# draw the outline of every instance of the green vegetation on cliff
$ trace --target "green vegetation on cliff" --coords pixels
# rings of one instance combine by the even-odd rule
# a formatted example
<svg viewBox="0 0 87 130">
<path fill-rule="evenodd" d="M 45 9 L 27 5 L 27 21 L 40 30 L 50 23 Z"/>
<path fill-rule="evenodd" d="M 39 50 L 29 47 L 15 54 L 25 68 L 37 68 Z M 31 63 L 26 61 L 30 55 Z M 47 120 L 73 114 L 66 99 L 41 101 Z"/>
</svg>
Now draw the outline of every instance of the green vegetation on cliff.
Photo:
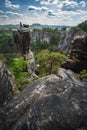
<svg viewBox="0 0 87 130">
<path fill-rule="evenodd" d="M 58 29 L 56 28 L 57 29 L 48 28 L 45 28 L 41 29 L 33 29 L 32 33 L 31 31 L 33 38 L 32 36 L 30 46 L 32 51 L 34 52 L 38 52 L 42 50 L 48 49 L 50 51 L 54 52 L 58 52 L 59 51 L 58 44 L 60 40 L 60 34 Z"/>
<path fill-rule="evenodd" d="M 9 68 L 11 72 L 12 72 L 15 77 L 17 82 L 19 83 L 18 88 L 20 90 L 21 90 L 27 86 L 30 82 L 31 81 L 26 80 L 27 76 L 28 78 L 30 74 L 28 74 L 30 73 L 26 71 L 26 69 L 28 62 L 26 60 L 25 61 L 23 57 L 19 57 L 21 58 L 14 58 L 13 65 Z"/>
</svg>

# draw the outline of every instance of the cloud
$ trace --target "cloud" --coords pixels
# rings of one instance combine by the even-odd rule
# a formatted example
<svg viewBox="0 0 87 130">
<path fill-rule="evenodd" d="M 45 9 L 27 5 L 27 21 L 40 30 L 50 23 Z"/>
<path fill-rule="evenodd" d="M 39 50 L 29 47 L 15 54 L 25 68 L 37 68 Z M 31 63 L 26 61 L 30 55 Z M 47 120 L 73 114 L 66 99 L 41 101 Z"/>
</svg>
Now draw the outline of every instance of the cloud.
<svg viewBox="0 0 87 130">
<path fill-rule="evenodd" d="M 62 10 L 72 11 L 70 10 L 76 11 L 80 9 L 81 8 L 85 8 L 87 4 L 86 3 L 85 1 L 80 1 L 80 2 L 72 0 L 59 0 L 58 3 L 57 7 Z"/>
<path fill-rule="evenodd" d="M 41 9 L 41 11 L 46 11 L 50 8 L 45 7 L 47 6 L 42 6 Z"/>
<path fill-rule="evenodd" d="M 56 14 L 53 10 L 49 10 L 47 13 L 48 16 L 56 16 Z"/>
<path fill-rule="evenodd" d="M 39 9 L 37 7 L 33 6 L 29 6 L 28 9 L 30 11 L 37 11 Z"/>
<path fill-rule="evenodd" d="M 33 6 L 29 6 L 28 9 L 30 11 L 47 11 L 49 9 L 45 6 L 39 7 Z"/>
<path fill-rule="evenodd" d="M 86 2 L 84 1 L 82 1 L 78 4 L 84 8 L 85 6 L 86 8 Z"/>
<path fill-rule="evenodd" d="M 0 14 L 4 14 L 4 11 L 2 10 L 0 10 Z"/>
<path fill-rule="evenodd" d="M 74 1 L 71 1 L 67 0 L 63 2 L 62 3 L 62 10 L 73 10 L 78 8 L 78 3 Z"/>
<path fill-rule="evenodd" d="M 31 2 L 27 9 L 25 7 L 27 7 L 27 5 L 21 6 L 21 8 L 19 5 L 12 2 L 10 1 L 12 0 L 5 0 L 5 7 L 9 8 L 9 10 L 5 12 L 3 11 L 3 7 L 0 11 L 0 22 L 1 24 L 8 23 L 18 24 L 21 20 L 23 23 L 30 24 L 34 23 L 34 21 L 38 23 L 45 24 L 63 25 L 75 25 L 84 20 L 87 19 L 87 4 L 86 0 L 34 0 L 34 4 Z M 18 9 L 20 7 L 20 13 L 16 12 L 17 11 L 13 11 L 10 9 Z M 32 1 L 33 0 L 28 0 L 31 1 Z M 24 14 L 21 14 L 22 13 Z M 3 20 L 4 19 L 6 20 Z"/>
<path fill-rule="evenodd" d="M 8 8 L 15 9 L 19 9 L 20 7 L 20 5 L 16 4 L 12 4 L 11 1 L 7 0 L 5 0 L 5 7 Z"/>
<path fill-rule="evenodd" d="M 45 5 L 53 5 L 58 4 L 58 0 L 39 0 L 40 2 L 40 4 Z"/>
<path fill-rule="evenodd" d="M 9 17 L 6 15 L 0 15 L 0 18 L 3 19 L 7 19 Z"/>
<path fill-rule="evenodd" d="M 24 15 L 19 13 L 8 11 L 7 10 L 6 15 L 11 16 L 22 17 Z"/>
<path fill-rule="evenodd" d="M 33 18 L 34 16 L 36 22 L 36 19 L 39 23 L 50 24 L 65 25 L 75 25 L 77 24 L 84 19 L 86 19 L 87 17 L 87 11 L 84 9 L 83 11 L 83 7 L 87 6 L 86 5 L 86 2 L 82 0 L 83 1 L 78 2 L 80 1 L 72 0 L 36 0 L 36 2 L 40 2 L 39 3 L 42 7 L 39 7 L 33 6 L 34 7 L 30 9 L 34 11 L 33 13 L 31 10 L 31 18 L 33 14 Z M 44 13 L 40 13 L 41 9 L 44 5 L 45 9 L 46 8 L 48 9 L 44 11 L 47 11 Z M 31 7 L 30 5 L 29 7 Z"/>
</svg>

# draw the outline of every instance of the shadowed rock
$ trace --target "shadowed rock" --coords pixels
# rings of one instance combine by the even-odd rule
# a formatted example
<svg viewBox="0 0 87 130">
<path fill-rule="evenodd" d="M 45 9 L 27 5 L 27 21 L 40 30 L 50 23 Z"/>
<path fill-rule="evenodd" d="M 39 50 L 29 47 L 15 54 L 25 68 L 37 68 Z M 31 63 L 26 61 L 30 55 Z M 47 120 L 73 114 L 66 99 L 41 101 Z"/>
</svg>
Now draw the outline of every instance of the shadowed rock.
<svg viewBox="0 0 87 130">
<path fill-rule="evenodd" d="M 56 75 L 50 75 L 40 79 L 35 82 L 29 87 L 25 89 L 7 105 L 2 109 L 4 110 L 0 110 L 0 126 L 1 130 L 75 130 L 82 129 L 86 130 L 87 128 L 87 83 L 80 82 L 75 76 L 75 74 L 68 70 L 62 69 L 60 67 L 60 69 Z M 3 118 L 1 118 L 2 116 L 3 114 Z"/>
<path fill-rule="evenodd" d="M 19 52 L 23 55 L 30 53 L 29 52 L 30 39 L 30 35 L 29 28 L 22 28 L 18 30 L 13 30 L 13 38 L 17 48 Z"/>
<path fill-rule="evenodd" d="M 14 77 L 11 73 L 1 61 L 0 64 L 0 107 L 7 103 L 10 99 L 11 101 L 11 99 L 13 96 L 14 82 Z"/>
<path fill-rule="evenodd" d="M 34 55 L 32 54 L 34 53 L 29 50 L 30 48 L 29 49 L 30 41 L 30 32 L 28 26 L 30 25 L 25 25 L 24 23 L 22 28 L 22 24 L 20 21 L 20 29 L 18 30 L 13 30 L 13 38 L 17 48 L 21 54 L 24 58 L 25 59 L 28 61 L 28 65 L 25 67 L 27 67 L 27 71 L 31 74 L 32 79 L 37 78 L 39 77 L 35 74 L 35 72 L 36 68 Z"/>
<path fill-rule="evenodd" d="M 62 67 L 66 69 L 70 69 L 75 72 L 78 73 L 82 70 L 84 69 L 87 70 L 87 35 L 82 35 L 84 36 L 78 36 L 74 37 L 73 41 L 72 42 L 72 48 L 70 54 L 69 59 L 68 59 L 64 62 L 62 63 L 61 67 Z"/>
<path fill-rule="evenodd" d="M 79 35 L 79 37 L 83 35 L 86 35 L 86 32 L 76 29 L 71 29 L 69 30 L 61 30 L 60 33 L 60 41 L 58 45 L 58 49 L 59 47 L 61 51 L 67 54 L 71 49 L 71 47 L 72 43 L 71 43 L 73 39 L 73 38 L 77 36 L 78 37 Z"/>
</svg>

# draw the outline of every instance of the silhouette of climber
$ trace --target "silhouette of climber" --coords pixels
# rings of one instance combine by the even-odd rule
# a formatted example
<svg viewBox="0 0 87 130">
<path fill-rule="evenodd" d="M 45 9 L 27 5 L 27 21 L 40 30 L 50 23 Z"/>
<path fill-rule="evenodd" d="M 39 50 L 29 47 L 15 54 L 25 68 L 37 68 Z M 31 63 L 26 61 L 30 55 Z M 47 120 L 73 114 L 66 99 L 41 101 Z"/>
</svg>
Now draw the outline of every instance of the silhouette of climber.
<svg viewBox="0 0 87 130">
<path fill-rule="evenodd" d="M 22 22 L 20 22 L 20 29 L 22 29 Z"/>
</svg>

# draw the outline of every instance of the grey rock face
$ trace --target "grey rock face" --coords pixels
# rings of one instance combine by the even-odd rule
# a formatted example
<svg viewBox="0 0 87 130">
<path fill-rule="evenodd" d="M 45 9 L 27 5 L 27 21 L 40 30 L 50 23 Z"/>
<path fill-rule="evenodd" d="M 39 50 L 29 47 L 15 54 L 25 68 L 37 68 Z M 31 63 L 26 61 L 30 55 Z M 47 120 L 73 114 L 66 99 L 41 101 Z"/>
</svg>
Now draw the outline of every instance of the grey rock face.
<svg viewBox="0 0 87 130">
<path fill-rule="evenodd" d="M 43 78 L 39 79 L 35 82 L 29 87 L 28 87 L 21 93 L 16 97 L 7 105 L 3 108 L 3 111 L 0 111 L 0 125 L 1 130 L 75 130 L 82 129 L 86 130 L 87 128 L 87 83 L 80 82 L 71 71 L 60 68 L 60 69 L 56 75 L 50 75 Z M 2 117 L 3 114 L 4 120 Z"/>
<path fill-rule="evenodd" d="M 30 49 L 29 52 L 26 56 L 25 58 L 28 62 L 27 66 L 27 70 L 31 75 L 31 80 L 39 77 L 35 74 L 36 66 L 34 55 L 32 51 Z"/>
<path fill-rule="evenodd" d="M 73 39 L 75 36 L 79 36 L 86 35 L 86 32 L 80 31 L 76 29 L 71 29 L 67 30 L 54 30 L 50 32 L 36 31 L 31 32 L 31 43 L 34 42 L 39 42 L 37 41 L 42 42 L 42 41 L 46 42 L 50 47 L 51 43 L 51 40 L 52 36 L 59 36 L 60 38 L 59 37 L 60 41 L 59 39 L 57 43 L 58 44 L 58 48 L 64 53 L 68 53 L 71 49 L 72 43 L 71 43 Z"/>
<path fill-rule="evenodd" d="M 13 88 L 13 81 L 14 77 L 13 76 L 10 72 L 11 71 L 8 71 L 5 65 L 1 62 L 0 63 L 0 106 L 2 106 L 8 102 L 10 99 L 11 101 L 13 90 L 12 91 Z"/>
<path fill-rule="evenodd" d="M 75 36 L 79 36 L 86 35 L 86 32 L 80 31 L 75 29 L 71 29 L 69 30 L 61 30 L 60 33 L 60 37 L 61 35 L 60 41 L 58 47 L 59 48 L 65 53 L 67 53 L 71 50 L 72 42 L 72 41 Z"/>
<path fill-rule="evenodd" d="M 84 69 L 87 70 L 87 35 L 84 35 L 80 36 L 75 36 L 72 42 L 72 46 L 70 54 L 69 59 L 67 59 L 64 63 L 63 62 L 61 66 L 66 69 L 70 69 L 75 72 L 78 73 L 82 70 Z"/>
<path fill-rule="evenodd" d="M 30 38 L 30 33 L 28 28 L 24 28 L 17 30 L 13 30 L 13 36 L 14 42 L 16 45 L 19 52 L 23 55 L 30 53 L 29 52 Z"/>
<path fill-rule="evenodd" d="M 48 45 L 50 42 L 50 38 L 52 34 L 51 34 L 47 32 L 43 33 L 45 32 L 40 32 L 36 31 L 38 32 L 31 32 L 31 41 L 33 42 L 40 41 L 40 42 L 42 41 L 47 42 Z"/>
</svg>

